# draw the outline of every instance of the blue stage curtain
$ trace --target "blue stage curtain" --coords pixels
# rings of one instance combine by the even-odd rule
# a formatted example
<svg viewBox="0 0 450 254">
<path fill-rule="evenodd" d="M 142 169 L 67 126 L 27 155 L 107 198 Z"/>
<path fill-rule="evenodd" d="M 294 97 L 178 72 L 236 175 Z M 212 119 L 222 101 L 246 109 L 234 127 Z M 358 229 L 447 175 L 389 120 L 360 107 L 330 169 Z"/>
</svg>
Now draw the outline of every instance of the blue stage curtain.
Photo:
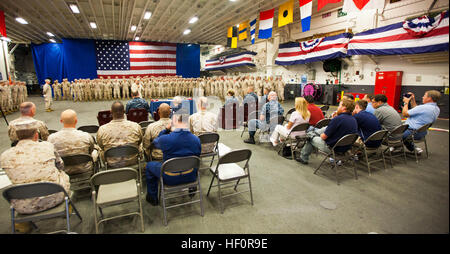
<svg viewBox="0 0 450 254">
<path fill-rule="evenodd" d="M 53 82 L 53 80 L 57 80 L 61 82 L 65 76 L 64 63 L 64 56 L 63 49 L 64 45 L 61 43 L 46 43 L 38 45 L 36 44 L 31 44 L 33 60 L 39 84 L 42 86 L 45 82 L 45 78 L 51 78 Z"/>
<path fill-rule="evenodd" d="M 185 78 L 196 78 L 200 76 L 200 46 L 197 44 L 187 44 L 177 43 L 176 64 L 176 74 Z"/>
<path fill-rule="evenodd" d="M 64 49 L 63 48 L 64 56 L 64 65 L 68 80 L 72 81 L 79 78 L 85 79 L 86 78 L 93 79 L 97 78 L 97 74 L 95 44 L 95 40 L 83 39 L 63 39 Z"/>
</svg>

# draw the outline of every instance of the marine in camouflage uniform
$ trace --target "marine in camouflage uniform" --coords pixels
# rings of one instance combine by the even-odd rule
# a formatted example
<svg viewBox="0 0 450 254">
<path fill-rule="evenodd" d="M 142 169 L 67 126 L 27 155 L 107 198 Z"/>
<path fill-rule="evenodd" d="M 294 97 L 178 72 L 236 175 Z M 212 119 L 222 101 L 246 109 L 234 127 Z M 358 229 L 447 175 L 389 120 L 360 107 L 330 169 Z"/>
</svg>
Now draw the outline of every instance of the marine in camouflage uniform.
<svg viewBox="0 0 450 254">
<path fill-rule="evenodd" d="M 100 127 L 97 133 L 97 142 L 101 150 L 101 157 L 104 162 L 104 152 L 109 149 L 115 147 L 123 145 L 131 145 L 140 148 L 142 140 L 142 129 L 140 125 L 134 122 L 130 121 L 124 119 L 124 109 L 123 104 L 119 102 L 120 103 L 113 103 L 111 110 L 113 116 L 113 120 L 107 124 L 100 126 Z M 108 165 L 114 168 L 127 166 L 137 164 L 137 156 L 132 156 L 126 157 L 122 157 L 110 158 L 108 161 Z M 120 110 L 116 111 L 115 107 L 120 107 Z M 117 118 L 116 114 L 122 116 Z"/>
<path fill-rule="evenodd" d="M 40 182 L 51 182 L 61 185 L 69 193 L 70 187 L 69 176 L 63 171 L 64 165 L 62 160 L 54 148 L 53 144 L 45 141 L 41 142 L 37 142 L 37 120 L 31 119 L 23 122 L 17 126 L 19 131 L 26 131 L 30 133 L 36 133 L 30 138 L 24 138 L 18 142 L 16 146 L 9 149 L 2 153 L 0 157 L 0 164 L 13 184 L 22 184 Z M 14 199 L 10 201 L 12 205 L 18 213 L 25 214 L 30 214 L 46 210 L 54 207 L 64 201 L 64 195 L 62 192 L 46 196 L 26 199 Z"/>
<path fill-rule="evenodd" d="M 158 137 L 160 132 L 166 128 L 171 121 L 170 117 L 170 109 L 168 104 L 162 103 L 158 109 L 160 117 L 158 121 L 151 124 L 147 126 L 143 139 L 143 147 L 146 154 L 150 159 L 150 152 L 152 160 L 163 160 L 163 154 L 161 150 L 156 148 L 150 148 L 151 143 Z M 165 113 L 161 113 L 161 112 L 165 110 Z"/>
</svg>

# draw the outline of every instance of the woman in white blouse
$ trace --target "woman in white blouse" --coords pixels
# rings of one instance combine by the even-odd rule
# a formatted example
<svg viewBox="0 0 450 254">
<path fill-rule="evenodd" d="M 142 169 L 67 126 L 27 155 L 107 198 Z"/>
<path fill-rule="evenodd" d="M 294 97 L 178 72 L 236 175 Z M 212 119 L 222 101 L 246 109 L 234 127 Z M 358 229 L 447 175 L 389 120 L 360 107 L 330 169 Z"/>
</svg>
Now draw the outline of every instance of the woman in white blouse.
<svg viewBox="0 0 450 254">
<path fill-rule="evenodd" d="M 275 147 L 278 143 L 280 136 L 286 138 L 291 130 L 291 129 L 300 124 L 304 123 L 308 123 L 310 118 L 310 113 L 307 108 L 307 101 L 302 97 L 297 97 L 295 100 L 295 111 L 291 115 L 289 121 L 286 125 L 277 125 L 275 129 L 270 138 L 270 140 Z M 292 132 L 291 137 L 302 135 L 306 135 L 306 131 L 301 131 L 297 132 Z"/>
</svg>

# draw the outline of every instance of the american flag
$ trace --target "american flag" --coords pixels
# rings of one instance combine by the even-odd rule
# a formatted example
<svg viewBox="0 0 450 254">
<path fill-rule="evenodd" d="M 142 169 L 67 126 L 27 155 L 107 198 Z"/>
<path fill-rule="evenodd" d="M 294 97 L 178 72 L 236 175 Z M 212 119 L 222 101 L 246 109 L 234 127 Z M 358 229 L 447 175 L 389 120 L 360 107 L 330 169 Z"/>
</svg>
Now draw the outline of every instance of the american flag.
<svg viewBox="0 0 450 254">
<path fill-rule="evenodd" d="M 124 76 L 128 77 L 135 76 L 161 76 L 176 75 L 176 44 L 169 43 L 147 42 L 132 42 L 120 41 L 96 40 L 96 47 L 97 71 L 97 76 L 106 78 L 107 76 L 116 77 L 120 77 Z"/>
</svg>

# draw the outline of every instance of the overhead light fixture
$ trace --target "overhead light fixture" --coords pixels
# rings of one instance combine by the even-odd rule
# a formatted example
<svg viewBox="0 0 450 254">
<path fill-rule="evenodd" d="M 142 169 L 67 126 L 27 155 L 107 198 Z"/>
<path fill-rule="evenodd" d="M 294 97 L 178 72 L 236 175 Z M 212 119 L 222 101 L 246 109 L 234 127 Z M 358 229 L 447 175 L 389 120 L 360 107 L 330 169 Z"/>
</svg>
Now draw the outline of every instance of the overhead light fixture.
<svg viewBox="0 0 450 254">
<path fill-rule="evenodd" d="M 0 36 L 0 39 L 4 41 L 11 42 L 11 39 L 7 37 L 2 36 L 1 38 Z"/>
<path fill-rule="evenodd" d="M 47 32 L 47 35 L 51 37 L 54 37 L 54 34 L 50 33 L 52 32 Z"/>
<path fill-rule="evenodd" d="M 48 40 L 53 43 L 55 43 L 57 42 L 53 39 Z"/>
<path fill-rule="evenodd" d="M 131 31 L 135 31 L 136 30 L 136 26 L 134 25 L 132 26 L 131 27 Z"/>
<path fill-rule="evenodd" d="M 94 22 L 90 22 L 90 24 L 91 28 L 96 29 L 97 27 L 96 23 Z"/>
<path fill-rule="evenodd" d="M 80 13 L 80 12 L 77 5 L 75 4 L 70 4 L 69 6 L 72 11 L 72 12 L 77 14 Z"/>
<path fill-rule="evenodd" d="M 185 35 L 189 34 L 191 31 L 190 29 L 186 29 L 183 33 Z"/>
<path fill-rule="evenodd" d="M 28 22 L 24 19 L 20 17 L 18 17 L 17 16 L 16 21 L 22 24 L 28 24 Z"/>
<path fill-rule="evenodd" d="M 238 0 L 228 0 L 231 2 L 236 2 Z"/>
<path fill-rule="evenodd" d="M 194 16 L 194 17 L 190 19 L 189 23 L 192 24 L 198 21 L 198 17 Z"/>
<path fill-rule="evenodd" d="M 135 41 L 138 41 L 140 39 L 137 35 L 135 38 Z"/>
<path fill-rule="evenodd" d="M 150 19 L 150 18 L 152 14 L 150 11 L 146 11 L 148 12 L 145 12 L 144 19 L 146 19 L 146 20 Z"/>
</svg>

